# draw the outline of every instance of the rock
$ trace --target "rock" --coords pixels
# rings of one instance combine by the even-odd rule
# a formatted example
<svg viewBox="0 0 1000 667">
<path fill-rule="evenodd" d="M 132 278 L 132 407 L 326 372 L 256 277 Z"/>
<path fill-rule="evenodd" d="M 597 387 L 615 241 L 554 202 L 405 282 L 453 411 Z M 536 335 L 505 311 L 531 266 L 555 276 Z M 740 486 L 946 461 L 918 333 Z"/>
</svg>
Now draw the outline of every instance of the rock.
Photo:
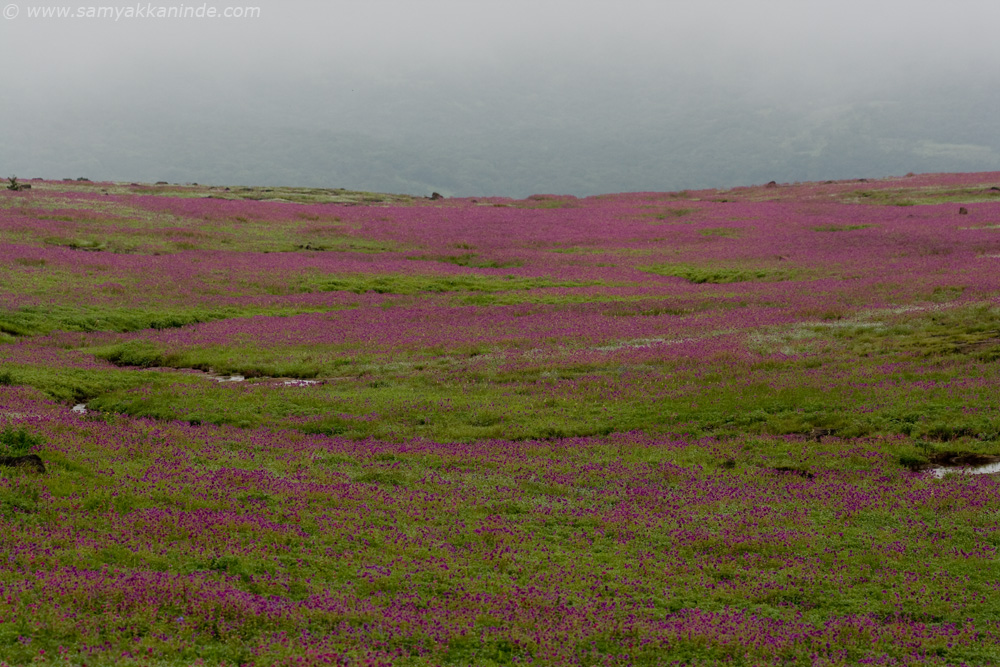
<svg viewBox="0 0 1000 667">
<path fill-rule="evenodd" d="M 967 215 L 969 213 L 968 212 L 967 208 L 963 207 L 960 207 L 959 212 L 959 214 L 963 215 Z"/>
<path fill-rule="evenodd" d="M 769 182 L 768 182 L 765 187 L 770 188 L 774 188 L 778 187 L 777 182 L 773 180 Z"/>
<path fill-rule="evenodd" d="M 18 457 L 8 456 L 0 456 L 0 465 L 18 468 L 25 470 L 44 474 L 46 470 L 43 462 L 38 455 L 32 454 Z"/>
<path fill-rule="evenodd" d="M 814 473 L 797 467 L 789 466 L 779 466 L 772 468 L 775 472 L 790 473 L 801 476 L 806 479 L 811 480 L 815 478 Z"/>
<path fill-rule="evenodd" d="M 824 436 L 831 436 L 835 435 L 836 431 L 835 429 L 827 428 L 813 428 L 809 433 L 810 437 L 816 440 L 816 442 L 820 442 Z"/>
<path fill-rule="evenodd" d="M 436 192 L 433 192 L 430 198 L 432 200 L 438 200 L 443 199 L 443 197 L 440 193 Z"/>
</svg>

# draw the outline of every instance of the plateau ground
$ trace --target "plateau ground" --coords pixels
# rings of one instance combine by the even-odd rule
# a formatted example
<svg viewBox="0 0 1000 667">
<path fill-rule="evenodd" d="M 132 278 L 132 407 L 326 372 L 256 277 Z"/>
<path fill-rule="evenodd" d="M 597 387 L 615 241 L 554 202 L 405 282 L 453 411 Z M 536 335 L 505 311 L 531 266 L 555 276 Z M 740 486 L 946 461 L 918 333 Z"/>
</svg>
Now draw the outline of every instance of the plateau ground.
<svg viewBox="0 0 1000 667">
<path fill-rule="evenodd" d="M 1000 451 L 1000 172 L 587 197 L 432 199 L 331 190 L 30 181 L 31 189 L 0 191 L 0 457 L 40 456 L 46 471 L 0 465 L 0 660 L 10 664 L 494 665 L 498 664 L 985 665 L 1000 662 L 1000 487 L 991 467 Z"/>
</svg>

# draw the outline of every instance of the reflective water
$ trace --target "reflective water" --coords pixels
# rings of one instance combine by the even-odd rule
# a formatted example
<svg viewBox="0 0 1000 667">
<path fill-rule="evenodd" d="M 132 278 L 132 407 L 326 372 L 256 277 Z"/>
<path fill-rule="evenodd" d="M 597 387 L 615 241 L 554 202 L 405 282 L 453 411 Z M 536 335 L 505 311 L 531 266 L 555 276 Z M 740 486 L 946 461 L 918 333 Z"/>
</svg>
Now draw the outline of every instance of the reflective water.
<svg viewBox="0 0 1000 667">
<path fill-rule="evenodd" d="M 221 382 L 241 382 L 247 380 L 244 376 L 237 374 L 227 376 L 211 374 L 207 374 L 208 378 L 214 381 Z"/>
<path fill-rule="evenodd" d="M 931 468 L 930 473 L 937 478 L 941 478 L 948 474 L 954 473 L 957 474 L 991 474 L 1000 473 L 1000 462 L 996 462 L 988 464 L 976 466 L 952 466 Z"/>
</svg>

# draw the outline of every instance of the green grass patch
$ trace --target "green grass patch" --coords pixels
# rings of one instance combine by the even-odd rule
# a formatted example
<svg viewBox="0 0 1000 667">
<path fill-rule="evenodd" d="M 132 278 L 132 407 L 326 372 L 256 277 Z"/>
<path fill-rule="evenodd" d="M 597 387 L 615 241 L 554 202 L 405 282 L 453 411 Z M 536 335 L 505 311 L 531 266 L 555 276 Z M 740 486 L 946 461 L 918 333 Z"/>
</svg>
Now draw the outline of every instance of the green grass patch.
<svg viewBox="0 0 1000 667">
<path fill-rule="evenodd" d="M 373 254 L 397 251 L 400 247 L 398 243 L 379 241 L 353 236 L 314 236 L 310 238 L 305 238 L 301 236 L 292 240 L 294 247 L 288 248 L 277 247 L 273 249 L 284 251 L 342 252 L 352 252 Z"/>
<path fill-rule="evenodd" d="M 433 261 L 447 263 L 459 266 L 478 268 L 505 268 L 523 266 L 523 261 L 514 259 L 510 260 L 490 260 L 473 253 L 467 253 L 458 255 L 422 255 L 406 256 L 407 259 L 419 261 Z"/>
<path fill-rule="evenodd" d="M 283 316 L 311 312 L 327 312 L 330 308 L 283 306 L 215 307 L 188 308 L 180 307 L 145 308 L 127 307 L 62 305 L 58 306 L 28 306 L 15 311 L 0 311 L 0 334 L 6 334 L 12 337 L 22 337 L 48 334 L 57 331 L 94 332 L 100 331 L 129 332 L 147 329 L 169 329 L 207 322 L 260 315 Z"/>
<path fill-rule="evenodd" d="M 186 377 L 158 384 L 156 394 L 124 387 L 87 403 L 93 407 L 132 415 L 253 426 L 266 425 L 352 438 L 372 437 L 396 440 L 422 436 L 450 442 L 491 438 L 523 440 L 586 436 L 626 431 L 667 432 L 681 428 L 691 436 L 736 437 L 749 434 L 798 435 L 809 440 L 827 435 L 843 438 L 896 434 L 950 442 L 965 438 L 990 443 L 1000 434 L 1000 420 L 989 411 L 987 397 L 973 387 L 959 392 L 947 385 L 970 371 L 959 365 L 939 377 L 940 389 L 926 389 L 927 376 L 902 371 L 886 374 L 879 385 L 869 385 L 867 368 L 837 367 L 839 382 L 833 390 L 823 373 L 802 374 L 817 367 L 804 360 L 767 360 L 733 369 L 722 362 L 691 367 L 681 362 L 641 367 L 630 371 L 615 364 L 557 365 L 550 363 L 531 368 L 497 371 L 462 368 L 470 359 L 456 357 L 449 363 L 414 364 L 402 369 L 354 360 L 335 370 L 316 360 L 303 367 L 327 377 L 336 372 L 339 378 L 301 389 L 265 383 L 217 384 L 201 378 Z M 105 357 L 137 365 L 192 364 L 206 351 L 189 351 L 172 358 L 136 342 Z M 230 350 L 229 364 L 240 372 L 275 369 Z M 965 414 L 968 409 L 988 410 L 978 417 Z M 877 406 L 857 412 L 852 405 Z M 213 368 L 226 361 L 213 357 Z"/>
<path fill-rule="evenodd" d="M 69 403 L 76 403 L 86 401 L 91 398 L 111 392 L 145 385 L 152 386 L 164 379 L 161 374 L 149 372 L 125 371 L 113 368 L 103 369 L 87 369 L 42 365 L 6 364 L 10 367 L 5 370 L 11 380 L 10 384 L 33 387 L 52 398 Z"/>
<path fill-rule="evenodd" d="M 699 234 L 703 236 L 726 238 L 739 238 L 743 236 L 743 231 L 741 228 L 725 227 L 718 227 L 716 228 L 706 228 L 699 230 Z"/>
<path fill-rule="evenodd" d="M 639 268 L 644 271 L 658 275 L 676 277 L 681 278 L 695 284 L 721 284 L 760 281 L 772 282 L 790 280 L 795 278 L 795 272 L 790 269 L 765 268 L 727 267 L 702 266 L 690 264 L 671 264 L 647 265 Z"/>
<path fill-rule="evenodd" d="M 117 252 L 125 251 L 125 247 L 120 245 L 109 246 L 108 241 L 100 239 L 91 238 L 87 239 L 59 237 L 51 236 L 43 238 L 43 242 L 47 245 L 51 245 L 65 247 L 76 250 L 92 251 L 96 252 L 110 250 Z"/>
<path fill-rule="evenodd" d="M 147 368 L 157 367 L 194 369 L 228 375 L 238 374 L 247 377 L 279 377 L 309 379 L 326 375 L 359 372 L 366 362 L 363 357 L 347 353 L 337 347 L 302 347 L 262 348 L 257 346 L 237 344 L 187 348 L 172 350 L 146 340 L 133 340 L 126 342 L 92 348 L 86 351 L 117 366 Z"/>
<path fill-rule="evenodd" d="M 33 447 L 39 446 L 45 441 L 41 437 L 28 431 L 24 427 L 14 428 L 9 426 L 0 431 L 0 456 L 23 456 L 29 453 Z"/>
<path fill-rule="evenodd" d="M 650 215 L 657 220 L 675 220 L 691 216 L 698 209 L 690 208 L 668 208 L 656 213 Z"/>
<path fill-rule="evenodd" d="M 312 276 L 302 281 L 303 291 L 343 291 L 357 293 L 373 292 L 387 294 L 405 294 L 459 292 L 500 292 L 516 290 L 529 290 L 547 287 L 572 287 L 604 284 L 600 281 L 561 281 L 552 279 L 509 275 L 500 276 L 471 274 L 442 276 L 430 275 L 367 274 L 334 277 L 326 276 Z"/>
<path fill-rule="evenodd" d="M 824 225 L 811 227 L 813 231 L 822 232 L 833 232 L 850 231 L 870 228 L 872 225 L 862 224 L 856 225 Z"/>
<path fill-rule="evenodd" d="M 968 203 L 987 202 L 1000 200 L 1000 191 L 995 186 L 984 185 L 967 187 L 931 186 L 920 188 L 899 188 L 860 190 L 847 193 L 841 197 L 841 201 L 853 203 L 863 203 L 902 206 L 929 205 L 945 203 Z"/>
<path fill-rule="evenodd" d="M 529 197 L 525 200 L 513 203 L 512 206 L 517 208 L 534 209 L 551 209 L 574 208 L 579 205 L 575 197 L 567 196 L 542 195 L 534 195 Z"/>
<path fill-rule="evenodd" d="M 833 328 L 815 329 L 847 344 L 851 352 L 862 357 L 891 356 L 902 358 L 970 358 L 985 362 L 993 362 L 1000 359 L 1000 308 L 987 304 L 980 304 L 947 309 L 908 313 L 884 321 L 847 323 Z"/>
</svg>

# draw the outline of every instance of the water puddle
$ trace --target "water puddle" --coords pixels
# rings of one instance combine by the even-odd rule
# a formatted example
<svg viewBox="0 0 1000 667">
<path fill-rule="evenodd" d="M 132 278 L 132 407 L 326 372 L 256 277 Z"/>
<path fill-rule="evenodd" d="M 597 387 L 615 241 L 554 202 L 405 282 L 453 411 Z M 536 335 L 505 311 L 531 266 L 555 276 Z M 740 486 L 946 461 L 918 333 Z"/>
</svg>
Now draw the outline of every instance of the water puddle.
<svg viewBox="0 0 1000 667">
<path fill-rule="evenodd" d="M 281 383 L 283 386 L 287 386 L 302 387 L 311 386 L 320 384 L 320 381 L 316 380 L 302 380 L 294 379 L 292 380 L 287 380 Z"/>
<path fill-rule="evenodd" d="M 942 478 L 946 475 L 951 473 L 976 475 L 985 474 L 993 474 L 1000 473 L 1000 461 L 983 465 L 963 466 L 942 466 L 929 469 L 930 474 L 936 478 Z"/>
<path fill-rule="evenodd" d="M 210 379 L 217 382 L 242 382 L 247 379 L 242 375 L 236 374 L 227 376 L 211 373 L 205 375 Z"/>
<path fill-rule="evenodd" d="M 238 383 L 247 381 L 247 377 L 241 374 L 236 373 L 232 374 L 225 374 L 213 371 L 205 371 L 197 369 L 183 368 L 169 368 L 164 370 L 176 371 L 180 371 L 197 375 L 218 383 Z M 255 377 L 253 381 L 260 382 L 266 381 L 266 384 L 273 386 L 276 384 L 281 386 L 304 387 L 323 384 L 325 380 L 291 379 L 286 379 L 262 377 Z M 340 379 L 354 379 L 350 377 Z"/>
</svg>

